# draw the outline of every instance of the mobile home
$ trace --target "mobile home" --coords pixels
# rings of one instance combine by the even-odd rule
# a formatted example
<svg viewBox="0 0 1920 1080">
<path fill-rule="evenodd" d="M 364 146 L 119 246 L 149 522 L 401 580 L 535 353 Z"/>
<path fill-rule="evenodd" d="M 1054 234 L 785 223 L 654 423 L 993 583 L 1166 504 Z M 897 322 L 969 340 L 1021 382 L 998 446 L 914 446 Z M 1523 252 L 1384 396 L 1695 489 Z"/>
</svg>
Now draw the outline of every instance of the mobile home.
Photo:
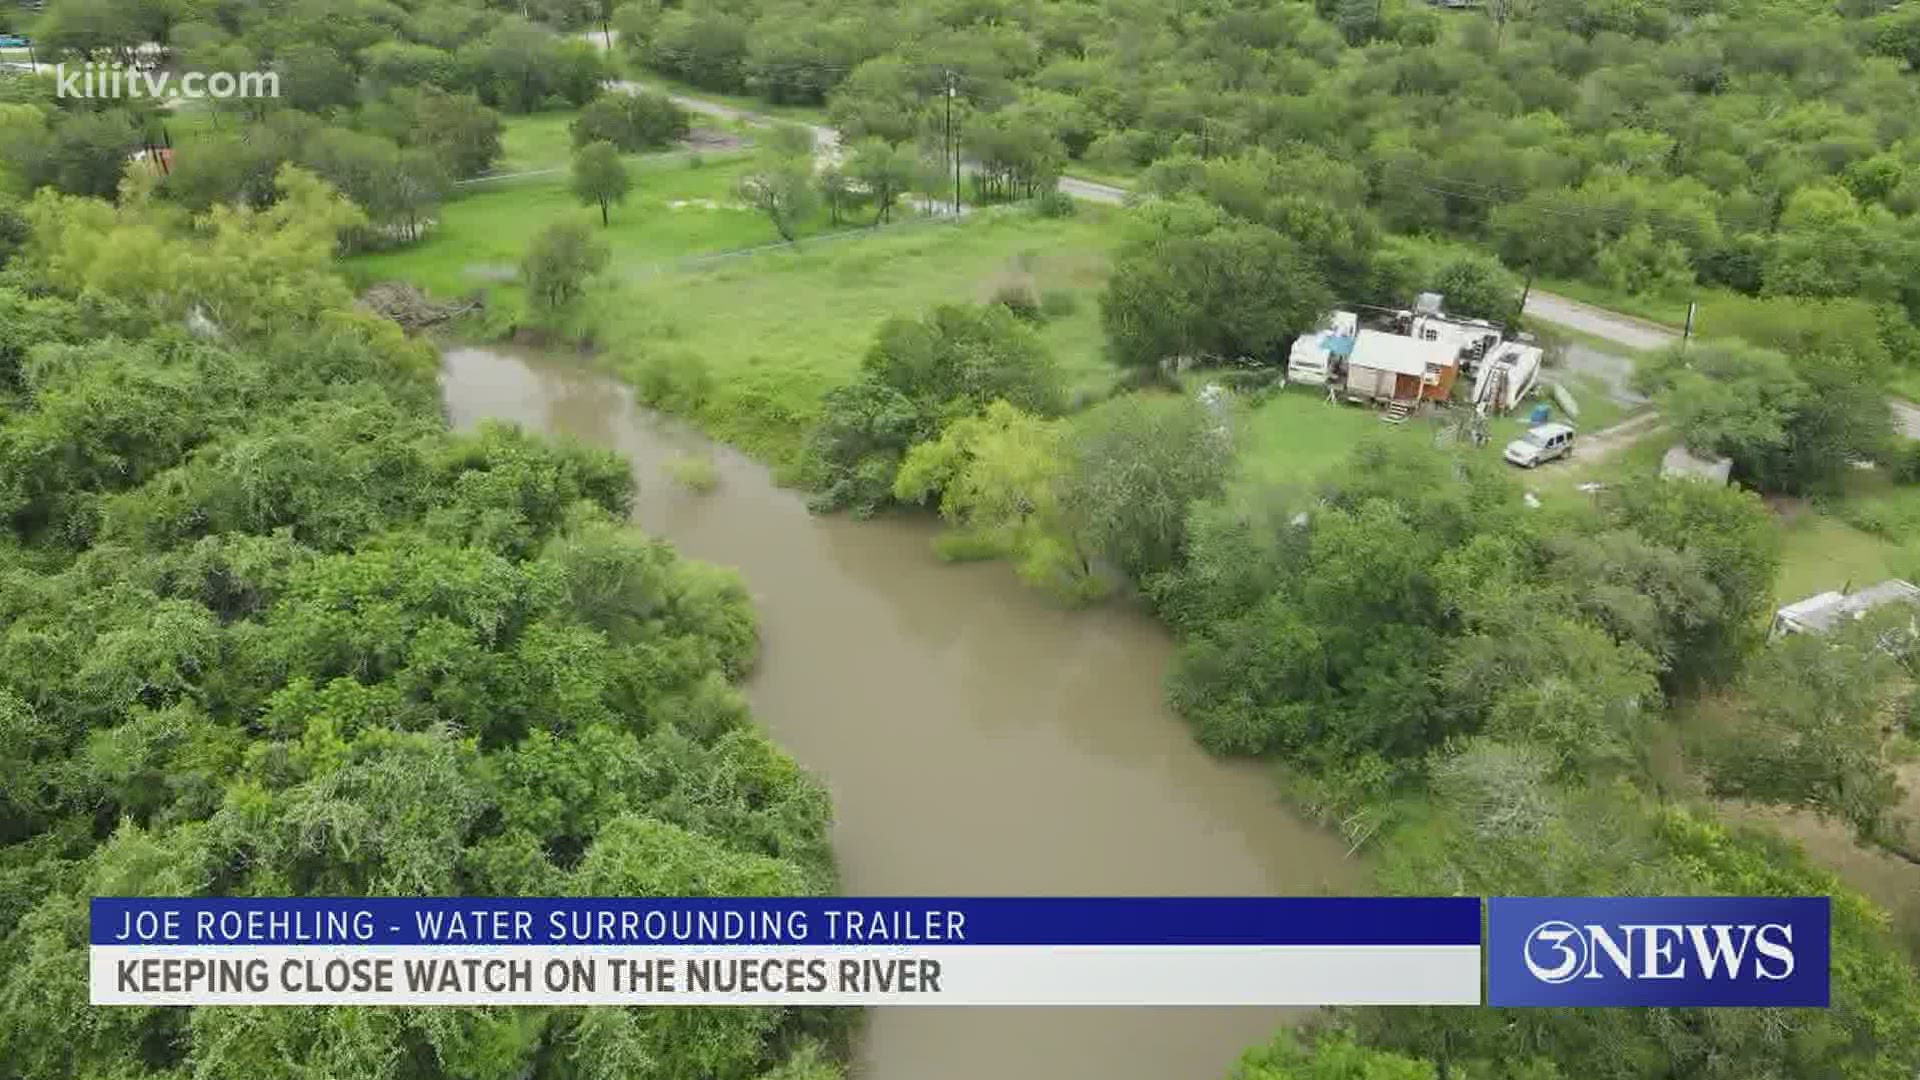
<svg viewBox="0 0 1920 1080">
<path fill-rule="evenodd" d="M 1447 401 L 1459 372 L 1457 347 L 1453 341 L 1426 340 L 1365 329 L 1358 330 L 1349 359 L 1345 395 L 1349 401 L 1410 402 L 1422 400 Z"/>
</svg>

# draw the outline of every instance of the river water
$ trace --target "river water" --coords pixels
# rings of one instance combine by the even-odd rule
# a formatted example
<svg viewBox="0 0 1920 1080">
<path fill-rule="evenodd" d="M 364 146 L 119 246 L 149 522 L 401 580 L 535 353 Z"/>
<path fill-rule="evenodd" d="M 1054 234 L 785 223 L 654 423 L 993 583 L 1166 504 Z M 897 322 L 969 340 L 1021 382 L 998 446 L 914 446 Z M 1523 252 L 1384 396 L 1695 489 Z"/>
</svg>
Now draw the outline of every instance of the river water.
<svg viewBox="0 0 1920 1080">
<path fill-rule="evenodd" d="M 572 361 L 493 349 L 455 348 L 444 353 L 442 381 L 449 418 L 460 428 L 494 417 L 619 451 L 632 461 L 640 486 L 635 522 L 688 555 L 741 570 L 759 615 L 764 648 L 747 689 L 760 722 L 831 789 L 836 812 L 833 840 L 848 894 L 1250 895 L 1353 892 L 1362 876 L 1335 838 L 1289 814 L 1263 770 L 1210 759 L 1164 705 L 1163 680 L 1173 646 L 1162 627 L 1118 604 L 1079 612 L 1062 610 L 997 564 L 949 565 L 932 555 L 933 522 L 915 519 L 854 520 L 810 515 L 798 494 L 775 486 L 764 466 L 635 405 L 627 388 Z M 899 1009 L 875 1010 L 858 1050 L 856 1074 L 869 1080 L 1184 1080 L 1222 1076 L 1241 1049 L 1269 1038 L 1288 1014 L 1265 1009 Z M 665 464 L 685 451 L 712 452 L 722 482 L 706 496 L 684 491 L 665 477 Z"/>
</svg>

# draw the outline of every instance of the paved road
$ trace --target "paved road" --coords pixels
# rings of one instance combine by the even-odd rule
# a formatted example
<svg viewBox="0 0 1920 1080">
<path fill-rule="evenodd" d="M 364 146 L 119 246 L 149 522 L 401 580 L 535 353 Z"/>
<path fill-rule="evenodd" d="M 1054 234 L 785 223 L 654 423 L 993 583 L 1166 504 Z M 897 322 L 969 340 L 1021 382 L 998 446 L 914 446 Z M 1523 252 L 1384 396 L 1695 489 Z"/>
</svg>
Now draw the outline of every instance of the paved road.
<svg viewBox="0 0 1920 1080">
<path fill-rule="evenodd" d="M 1071 177 L 1063 176 L 1058 183 L 1059 190 L 1073 197 L 1093 202 L 1115 205 L 1123 204 L 1130 194 L 1128 190 L 1117 186 Z"/>
<path fill-rule="evenodd" d="M 1553 294 L 1536 290 L 1529 293 L 1525 309 L 1525 314 L 1607 340 L 1637 351 L 1663 348 L 1677 341 L 1680 335 L 1668 328 L 1623 314 L 1609 311 Z"/>
</svg>

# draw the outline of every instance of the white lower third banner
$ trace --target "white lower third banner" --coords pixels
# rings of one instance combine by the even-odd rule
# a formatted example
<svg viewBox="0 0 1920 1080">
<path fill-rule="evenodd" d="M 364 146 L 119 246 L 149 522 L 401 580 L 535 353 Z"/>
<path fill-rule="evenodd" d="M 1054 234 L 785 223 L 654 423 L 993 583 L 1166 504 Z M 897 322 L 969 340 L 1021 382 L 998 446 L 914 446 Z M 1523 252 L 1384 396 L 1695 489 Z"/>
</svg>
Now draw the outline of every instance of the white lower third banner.
<svg viewBox="0 0 1920 1080">
<path fill-rule="evenodd" d="M 94 1005 L 249 1005 L 436 1006 L 535 1005 L 1110 1006 L 1478 1004 L 1481 1000 L 1481 912 L 1474 898 L 632 898 L 96 898 L 92 901 L 90 995 Z"/>
<path fill-rule="evenodd" d="M 96 946 L 91 951 L 91 1003 L 98 1005 L 929 1005 L 968 1006 L 1480 1004 L 1481 991 L 1479 946 L 981 946 L 960 947 L 690 948 L 631 949 L 567 946 L 411 947 L 299 946 L 264 947 Z"/>
</svg>

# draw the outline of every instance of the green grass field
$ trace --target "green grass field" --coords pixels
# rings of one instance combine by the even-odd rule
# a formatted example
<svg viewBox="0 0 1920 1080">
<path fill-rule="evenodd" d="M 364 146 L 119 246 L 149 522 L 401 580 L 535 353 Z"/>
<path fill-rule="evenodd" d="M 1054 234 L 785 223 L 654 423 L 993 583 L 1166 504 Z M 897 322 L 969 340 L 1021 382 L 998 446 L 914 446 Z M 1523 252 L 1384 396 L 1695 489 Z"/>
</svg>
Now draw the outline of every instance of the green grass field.
<svg viewBox="0 0 1920 1080">
<path fill-rule="evenodd" d="M 1776 584 L 1776 596 L 1784 604 L 1824 591 L 1861 587 L 1901 574 L 1901 548 L 1891 542 L 1852 527 L 1828 515 L 1806 512 L 1783 522 L 1782 569 Z"/>
<path fill-rule="evenodd" d="M 1371 407 L 1328 402 L 1324 388 L 1299 386 L 1280 390 L 1259 403 L 1246 419 L 1241 441 L 1241 476 L 1249 482 L 1280 483 L 1317 480 L 1346 459 L 1356 444 L 1373 437 L 1432 440 L 1433 424 L 1418 419 L 1399 426 L 1382 423 L 1379 411 Z"/>
<path fill-rule="evenodd" d="M 360 256 L 347 261 L 348 272 L 361 282 L 399 278 L 412 281 L 440 294 L 456 295 L 509 278 L 536 233 L 551 223 L 570 220 L 589 224 L 606 238 L 613 252 L 608 275 L 617 280 L 643 275 L 690 256 L 778 242 L 778 234 L 766 216 L 738 202 L 733 188 L 749 164 L 743 156 L 705 157 L 697 167 L 683 154 L 628 157 L 635 185 L 626 202 L 613 208 L 610 227 L 602 228 L 599 207 L 582 205 L 572 194 L 566 172 L 469 185 L 441 208 L 438 223 L 425 241 L 406 248 Z M 805 223 L 803 237 L 832 229 L 824 211 Z"/>
<path fill-rule="evenodd" d="M 577 109 L 553 112 L 503 117 L 501 140 L 501 156 L 494 168 L 494 172 L 509 173 L 567 166 L 573 156 L 569 126 L 578 115 Z"/>
<path fill-rule="evenodd" d="M 1110 387 L 1117 373 L 1102 355 L 1097 306 L 1112 235 L 1101 212 L 1090 209 L 1071 219 L 1043 220 L 1022 209 L 1004 209 L 953 223 L 920 220 L 873 232 L 824 236 L 799 246 L 722 259 L 694 268 L 609 283 L 590 299 L 578 316 L 580 326 L 593 328 L 608 366 L 644 388 L 667 372 L 703 371 L 711 389 L 692 411 L 713 433 L 777 463 L 789 461 L 824 392 L 853 378 L 878 326 L 888 317 L 918 315 L 939 304 L 982 302 L 1003 282 L 1028 276 L 1042 293 L 1053 293 L 1058 314 L 1043 323 L 1040 333 L 1080 394 L 1093 394 Z"/>
</svg>

